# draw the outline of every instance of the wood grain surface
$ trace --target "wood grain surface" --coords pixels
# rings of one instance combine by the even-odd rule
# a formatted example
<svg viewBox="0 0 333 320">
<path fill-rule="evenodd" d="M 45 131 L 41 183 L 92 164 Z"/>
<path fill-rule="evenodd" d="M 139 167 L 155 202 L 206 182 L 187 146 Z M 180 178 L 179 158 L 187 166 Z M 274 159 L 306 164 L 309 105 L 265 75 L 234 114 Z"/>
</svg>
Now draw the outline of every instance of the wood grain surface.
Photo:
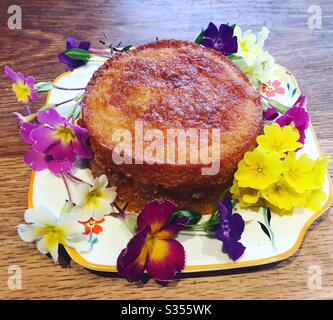
<svg viewBox="0 0 333 320">
<path fill-rule="evenodd" d="M 33 75 L 40 81 L 51 80 L 65 70 L 65 66 L 57 62 L 57 53 L 64 49 L 66 35 L 72 35 L 80 39 L 90 39 L 96 48 L 103 31 L 108 31 L 112 41 L 135 45 L 160 38 L 194 39 L 202 27 L 206 26 L 209 21 L 237 23 L 243 27 L 258 31 L 265 24 L 271 31 L 267 47 L 279 63 L 290 69 L 295 75 L 303 92 L 309 97 L 308 109 L 322 150 L 333 155 L 333 96 L 332 92 L 333 74 L 332 66 L 333 46 L 333 1 L 309 0 L 268 1 L 239 0 L 233 1 L 192 1 L 188 0 L 148 1 L 120 0 L 116 1 L 98 0 L 91 1 L 61 0 L 0 0 L 0 65 L 8 64 L 27 75 Z M 15 120 L 12 116 L 13 111 L 23 109 L 15 100 L 9 81 L 0 73 L 0 176 L 0 299 L 156 299 L 160 298 L 169 299 L 310 299 L 333 299 L 333 218 L 330 210 L 310 227 L 299 251 L 293 257 L 274 265 L 230 272 L 221 272 L 175 280 L 164 288 L 152 281 L 140 286 L 127 283 L 124 279 L 98 276 L 73 263 L 70 268 L 62 268 L 40 253 L 30 244 L 20 241 L 15 226 L 22 222 L 27 200 L 30 170 L 23 164 L 22 157 L 26 148 L 19 136 Z M 22 7 L 22 30 L 10 30 L 7 26 L 8 8 L 12 3 Z M 308 26 L 308 7 L 313 4 L 320 5 L 322 12 L 322 29 L 310 30 Z M 13 265 L 19 266 L 22 271 L 22 289 L 9 289 L 7 283 L 9 275 L 8 268 Z M 314 267 L 321 272 L 321 287 L 313 288 L 310 274 Z M 333 161 L 329 172 L 333 174 Z"/>
</svg>

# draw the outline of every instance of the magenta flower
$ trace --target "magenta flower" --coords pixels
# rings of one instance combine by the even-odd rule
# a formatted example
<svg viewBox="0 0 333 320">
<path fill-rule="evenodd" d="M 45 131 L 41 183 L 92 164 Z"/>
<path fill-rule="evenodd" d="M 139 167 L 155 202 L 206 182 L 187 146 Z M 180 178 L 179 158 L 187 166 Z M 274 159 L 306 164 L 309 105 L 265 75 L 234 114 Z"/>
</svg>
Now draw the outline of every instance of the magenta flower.
<svg viewBox="0 0 333 320">
<path fill-rule="evenodd" d="M 169 281 L 173 279 L 176 273 L 181 271 L 185 264 L 185 252 L 183 247 L 179 242 L 174 239 L 178 232 L 184 228 L 188 220 L 184 217 L 172 220 L 173 214 L 176 210 L 176 205 L 172 202 L 167 200 L 161 201 L 156 200 L 147 204 L 137 218 L 137 232 L 129 242 L 126 248 L 122 250 L 118 258 L 117 263 L 118 272 L 125 277 L 131 282 L 138 282 L 141 278 L 144 270 L 157 281 Z"/>
<path fill-rule="evenodd" d="M 236 213 L 232 214 L 232 206 L 231 199 L 227 198 L 222 202 L 218 200 L 218 209 L 220 217 L 220 222 L 215 228 L 215 234 L 217 239 L 223 242 L 222 251 L 228 254 L 231 259 L 235 261 L 243 254 L 246 248 L 239 241 L 244 230 L 244 221 L 240 214 Z"/>
<path fill-rule="evenodd" d="M 20 133 L 24 141 L 31 145 L 31 149 L 26 152 L 24 159 L 25 163 L 31 166 L 33 170 L 38 171 L 48 168 L 53 174 L 58 174 L 62 171 L 69 172 L 72 168 L 73 164 L 77 157 L 88 158 L 92 156 L 91 148 L 87 145 L 88 135 L 87 130 L 78 126 L 72 124 L 63 117 L 61 117 L 55 109 L 52 108 L 47 111 L 40 111 L 38 114 L 38 121 L 43 124 L 22 122 L 21 125 Z"/>
<path fill-rule="evenodd" d="M 277 110 L 275 108 L 271 107 L 267 108 L 264 112 L 264 118 L 267 120 L 271 121 L 277 118 L 279 114 Z"/>
<path fill-rule="evenodd" d="M 300 139 L 298 141 L 303 144 L 304 144 L 305 140 L 306 137 L 305 132 L 309 125 L 309 117 L 308 113 L 305 109 L 304 107 L 306 103 L 306 97 L 302 95 L 301 95 L 296 102 L 293 107 L 292 107 L 284 114 L 277 119 L 276 122 L 277 123 L 282 127 L 290 124 L 294 124 L 295 127 L 298 131 L 300 135 Z"/>
<path fill-rule="evenodd" d="M 35 83 L 34 77 L 30 76 L 26 77 L 21 73 L 19 72 L 14 72 L 8 65 L 4 66 L 4 72 L 7 77 L 13 82 L 12 89 L 13 91 L 16 95 L 18 101 L 20 102 L 27 103 L 38 99 L 38 96 L 36 91 L 34 87 L 34 83 Z"/>
<path fill-rule="evenodd" d="M 86 64 L 86 61 L 82 59 L 74 59 L 69 57 L 63 52 L 61 53 L 59 53 L 58 57 L 59 61 L 65 64 L 72 70 L 76 68 L 85 64 Z M 88 51 L 90 47 L 90 42 L 88 41 L 81 41 L 78 45 L 78 42 L 76 38 L 72 37 L 68 37 L 66 43 L 66 50 L 68 50 L 76 48 L 82 49 Z"/>
<path fill-rule="evenodd" d="M 238 49 L 237 38 L 234 34 L 234 29 L 227 24 L 221 24 L 218 30 L 217 26 L 214 23 L 210 22 L 207 29 L 204 32 L 204 36 L 201 42 L 203 46 L 214 49 L 218 51 L 227 56 L 237 52 Z"/>
</svg>

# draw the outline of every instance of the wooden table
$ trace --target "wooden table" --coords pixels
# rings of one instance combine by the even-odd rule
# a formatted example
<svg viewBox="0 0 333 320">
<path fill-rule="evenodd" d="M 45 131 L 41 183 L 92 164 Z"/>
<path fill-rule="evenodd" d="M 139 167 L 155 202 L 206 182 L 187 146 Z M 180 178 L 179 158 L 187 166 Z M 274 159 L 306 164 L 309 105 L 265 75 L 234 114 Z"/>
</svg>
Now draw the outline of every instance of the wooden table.
<svg viewBox="0 0 333 320">
<path fill-rule="evenodd" d="M 66 69 L 57 61 L 57 53 L 64 49 L 65 37 L 73 35 L 80 39 L 89 39 L 96 48 L 103 31 L 107 31 L 114 43 L 121 41 L 125 44 L 138 44 L 154 40 L 156 36 L 164 38 L 194 39 L 202 27 L 206 26 L 209 21 L 237 23 L 243 27 L 258 31 L 265 24 L 271 31 L 267 47 L 279 63 L 291 69 L 295 75 L 303 92 L 309 97 L 308 107 L 322 150 L 333 155 L 333 118 L 332 114 L 333 102 L 332 86 L 333 82 L 333 4 L 330 0 L 321 1 L 322 17 L 322 30 L 312 30 L 308 28 L 308 8 L 313 1 L 297 0 L 289 1 L 255 1 L 251 0 L 233 1 L 153 1 L 120 0 L 116 1 L 96 0 L 92 1 L 50 0 L 19 0 L 13 1 L 1 0 L 0 28 L 1 46 L 0 57 L 1 65 L 8 64 L 27 75 L 33 75 L 40 81 L 51 80 Z M 0 193 L 0 240 L 0 298 L 16 298 L 111 299 L 147 299 L 151 298 L 180 299 L 234 299 L 247 298 L 254 299 L 333 298 L 333 221 L 331 212 L 327 213 L 310 228 L 300 249 L 294 256 L 276 265 L 249 270 L 215 273 L 208 276 L 189 278 L 173 281 L 165 288 L 152 281 L 142 286 L 131 285 L 123 279 L 99 277 L 72 262 L 72 267 L 63 269 L 35 250 L 33 244 L 27 244 L 19 239 L 15 226 L 22 222 L 23 213 L 26 207 L 30 170 L 23 164 L 22 157 L 26 148 L 19 136 L 15 120 L 12 115 L 13 111 L 23 109 L 16 102 L 8 81 L 0 74 L 1 83 L 0 94 L 0 172 L 1 176 Z M 7 8 L 14 3 L 22 7 L 22 30 L 9 30 L 7 26 Z M 19 265 L 22 271 L 22 290 L 10 290 L 7 285 L 8 269 L 12 265 Z M 322 275 L 321 289 L 316 290 L 308 286 L 309 274 L 313 267 L 320 268 Z M 329 170 L 333 173 L 333 161 Z"/>
</svg>

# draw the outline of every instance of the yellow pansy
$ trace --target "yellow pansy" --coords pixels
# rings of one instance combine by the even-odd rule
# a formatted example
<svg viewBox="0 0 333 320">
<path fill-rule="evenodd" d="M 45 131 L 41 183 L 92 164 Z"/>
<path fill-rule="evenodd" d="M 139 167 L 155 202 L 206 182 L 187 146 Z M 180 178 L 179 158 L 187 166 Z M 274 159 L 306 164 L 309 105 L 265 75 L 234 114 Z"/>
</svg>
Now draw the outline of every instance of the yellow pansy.
<svg viewBox="0 0 333 320">
<path fill-rule="evenodd" d="M 285 157 L 285 153 L 289 151 L 294 151 L 304 146 L 298 141 L 300 137 L 299 133 L 295 127 L 291 125 L 280 127 L 276 122 L 271 125 L 266 125 L 264 128 L 264 135 L 257 136 L 257 141 L 259 146 L 264 150 L 268 152 L 274 152 L 278 153 L 281 158 Z"/>
<path fill-rule="evenodd" d="M 239 187 L 247 187 L 255 189 L 265 189 L 271 184 L 277 181 L 280 177 L 284 169 L 284 166 L 277 153 L 269 153 L 265 152 L 261 149 L 258 148 L 253 151 L 245 153 L 244 158 L 238 165 L 238 169 L 236 172 L 234 177 L 238 180 Z"/>
<path fill-rule="evenodd" d="M 284 173 L 284 177 L 289 186 L 293 188 L 297 192 L 302 193 L 307 190 L 311 190 L 315 187 L 315 183 L 313 171 L 315 161 L 309 158 L 307 154 L 302 154 L 297 158 L 295 152 L 289 152 L 285 160 L 286 167 L 286 171 Z"/>
</svg>

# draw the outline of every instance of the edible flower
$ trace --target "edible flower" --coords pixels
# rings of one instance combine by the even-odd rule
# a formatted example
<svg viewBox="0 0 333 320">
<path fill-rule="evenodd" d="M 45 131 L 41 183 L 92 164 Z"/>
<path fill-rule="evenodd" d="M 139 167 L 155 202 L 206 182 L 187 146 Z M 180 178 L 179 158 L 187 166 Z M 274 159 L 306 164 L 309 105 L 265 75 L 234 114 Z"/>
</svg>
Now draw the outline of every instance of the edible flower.
<svg viewBox="0 0 333 320">
<path fill-rule="evenodd" d="M 253 151 L 245 152 L 244 159 L 240 161 L 238 165 L 238 169 L 234 176 L 237 179 L 239 187 L 251 188 L 256 189 L 265 189 L 271 184 L 277 181 L 283 171 L 283 164 L 280 160 L 279 154 L 275 153 L 268 153 L 261 149 L 262 148 L 258 148 Z"/>
<path fill-rule="evenodd" d="M 161 201 L 156 200 L 147 204 L 138 216 L 137 221 L 137 232 L 129 242 L 126 248 L 122 250 L 118 258 L 117 263 L 118 272 L 125 277 L 131 282 L 138 282 L 141 278 L 144 270 L 157 281 L 169 281 L 173 279 L 176 273 L 181 271 L 185 264 L 185 252 L 183 247 L 177 240 L 173 239 L 179 231 L 184 228 L 188 220 L 186 217 L 178 217 L 173 220 L 173 213 L 176 212 L 176 205 L 172 202 L 167 200 Z"/>
<path fill-rule="evenodd" d="M 74 59 L 69 57 L 63 52 L 61 53 L 59 53 L 58 57 L 59 61 L 65 64 L 72 70 L 76 68 L 85 64 L 86 64 L 86 60 L 82 59 Z M 88 41 L 81 41 L 78 45 L 78 42 L 76 38 L 72 37 L 68 37 L 66 43 L 66 51 L 72 49 L 78 48 L 83 50 L 88 51 L 90 47 L 90 42 Z"/>
<path fill-rule="evenodd" d="M 4 66 L 4 72 L 7 77 L 11 80 L 13 81 L 12 89 L 13 91 L 16 95 L 17 99 L 19 102 L 28 103 L 30 102 L 38 99 L 38 96 L 36 91 L 34 87 L 35 81 L 33 76 L 31 76 L 25 77 L 22 73 L 18 72 L 14 72 L 8 65 Z"/>
<path fill-rule="evenodd" d="M 298 141 L 300 137 L 299 133 L 292 125 L 281 127 L 276 123 L 272 123 L 274 124 L 264 126 L 264 135 L 257 136 L 257 140 L 259 147 L 268 152 L 276 152 L 281 158 L 285 157 L 285 153 L 290 151 L 294 151 L 303 146 L 303 144 Z"/>
<path fill-rule="evenodd" d="M 293 107 L 290 108 L 287 112 L 276 119 L 276 123 L 277 123 L 282 127 L 293 124 L 292 125 L 298 130 L 300 137 L 298 141 L 299 142 L 303 144 L 304 144 L 306 136 L 305 132 L 309 125 L 309 115 L 307 111 L 305 110 L 304 106 L 306 103 L 306 97 L 302 95 L 301 95 L 296 102 Z"/>
<path fill-rule="evenodd" d="M 231 259 L 235 261 L 241 257 L 246 247 L 239 241 L 244 230 L 244 221 L 241 215 L 237 213 L 232 213 L 232 203 L 230 198 L 226 198 L 223 202 L 219 200 L 217 205 L 219 213 L 220 221 L 216 228 L 215 233 L 217 239 L 223 242 L 222 251 L 228 254 Z"/>
<path fill-rule="evenodd" d="M 54 109 L 52 107 L 47 111 L 39 111 L 37 118 L 40 123 L 32 123 L 22 122 L 20 130 L 21 136 L 25 142 L 31 145 L 31 149 L 27 151 L 24 157 L 25 163 L 31 166 L 33 170 L 38 171 L 48 168 L 53 174 L 58 174 L 62 171 L 69 172 L 72 168 L 74 162 L 77 156 L 84 158 L 90 158 L 92 155 L 91 149 L 87 144 L 88 134 L 87 130 L 78 126 L 72 124 L 63 117 Z"/>
<path fill-rule="evenodd" d="M 277 110 L 275 108 L 271 107 L 267 108 L 264 112 L 264 116 L 265 120 L 271 121 L 277 118 L 279 114 Z"/>
<path fill-rule="evenodd" d="M 255 86 L 259 86 L 260 83 L 264 83 L 270 80 L 275 66 L 275 60 L 268 52 L 264 50 L 264 44 L 268 36 L 269 30 L 265 27 L 262 28 L 260 32 L 256 35 L 250 30 L 248 30 L 243 33 L 240 27 L 237 25 L 234 30 L 235 36 L 237 37 L 238 45 L 238 50 L 236 54 L 235 54 L 238 59 L 233 59 L 233 62 L 237 64 L 244 73 L 246 73 Z"/>
<path fill-rule="evenodd" d="M 315 211 L 319 209 L 326 196 L 322 189 L 325 182 L 327 173 L 328 157 L 323 154 L 316 159 L 310 159 L 307 154 L 302 154 L 297 156 L 296 152 L 302 144 L 298 142 L 299 134 L 293 125 L 282 127 L 275 123 L 264 127 L 264 135 L 258 136 L 258 141 L 259 145 L 253 151 L 245 153 L 244 158 L 239 164 L 237 170 L 234 175 L 234 180 L 230 191 L 232 198 L 238 200 L 241 208 L 254 207 L 268 207 L 274 212 L 280 214 L 290 214 L 294 208 L 304 207 L 310 210 Z"/>
<path fill-rule="evenodd" d="M 116 187 L 107 188 L 108 182 L 106 175 L 102 175 L 94 179 L 93 186 L 86 183 L 81 183 L 78 185 L 76 187 L 73 194 L 73 202 L 77 205 L 72 209 L 78 214 L 80 222 L 85 222 L 93 218 L 95 221 L 99 221 L 103 219 L 104 215 L 108 214 L 112 212 L 112 204 L 116 198 L 117 194 L 116 191 Z"/>
<path fill-rule="evenodd" d="M 72 212 L 63 214 L 58 219 L 56 215 L 45 206 L 41 206 L 36 209 L 32 208 L 25 210 L 25 222 L 28 224 L 20 224 L 18 227 L 18 231 L 19 235 L 23 241 L 30 242 L 37 241 L 37 248 L 42 254 L 50 253 L 50 254 L 56 263 L 58 259 L 58 246 L 60 244 L 72 247 L 74 242 L 79 242 L 82 238 L 83 226 L 78 223 L 76 214 Z"/>
<path fill-rule="evenodd" d="M 55 109 L 51 108 L 47 111 L 40 111 L 38 114 L 38 121 L 44 124 L 32 130 L 30 134 L 30 137 L 33 142 L 33 149 L 36 151 L 52 155 L 55 159 L 60 160 L 68 159 L 69 161 L 74 162 L 77 156 L 84 158 L 90 158 L 92 154 L 91 150 L 87 144 L 88 134 L 87 130 L 78 126 L 72 124 L 59 114 Z"/>
<path fill-rule="evenodd" d="M 237 52 L 238 48 L 237 42 L 237 38 L 234 34 L 234 28 L 226 24 L 221 24 L 219 28 L 214 24 L 214 23 L 210 22 L 207 29 L 204 31 L 204 35 L 202 41 L 201 39 L 201 44 L 206 47 L 214 49 L 218 51 L 227 56 Z"/>
</svg>

